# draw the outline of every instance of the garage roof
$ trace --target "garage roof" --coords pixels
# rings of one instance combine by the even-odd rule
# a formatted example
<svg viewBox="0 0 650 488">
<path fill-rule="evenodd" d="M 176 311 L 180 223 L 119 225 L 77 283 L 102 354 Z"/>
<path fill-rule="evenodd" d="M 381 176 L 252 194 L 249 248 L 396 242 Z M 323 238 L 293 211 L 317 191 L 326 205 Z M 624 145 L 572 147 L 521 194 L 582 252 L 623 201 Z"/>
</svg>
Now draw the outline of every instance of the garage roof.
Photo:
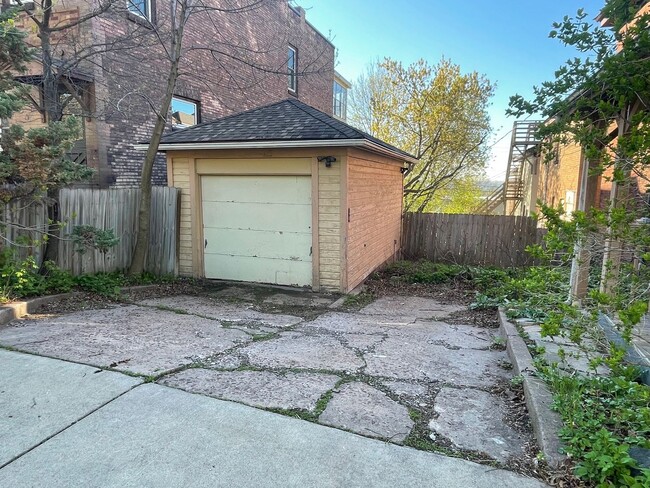
<svg viewBox="0 0 650 488">
<path fill-rule="evenodd" d="M 307 147 L 346 146 L 359 147 L 390 155 L 409 162 L 415 162 L 416 158 L 412 155 L 351 126 L 296 99 L 287 99 L 282 101 L 173 132 L 162 137 L 159 150 L 246 148 L 277 147 Z"/>
</svg>

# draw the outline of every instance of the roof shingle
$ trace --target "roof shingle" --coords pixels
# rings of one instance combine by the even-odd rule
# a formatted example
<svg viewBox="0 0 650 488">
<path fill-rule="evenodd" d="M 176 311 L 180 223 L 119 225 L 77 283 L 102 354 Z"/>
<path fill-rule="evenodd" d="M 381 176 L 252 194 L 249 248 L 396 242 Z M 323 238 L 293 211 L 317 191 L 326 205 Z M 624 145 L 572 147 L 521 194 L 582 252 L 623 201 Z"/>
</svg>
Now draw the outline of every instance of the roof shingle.
<svg viewBox="0 0 650 488">
<path fill-rule="evenodd" d="M 291 98 L 265 106 L 172 132 L 163 136 L 161 144 L 207 143 L 232 142 L 277 141 L 367 140 L 397 154 L 412 159 L 414 156 L 349 125 L 296 99 Z"/>
</svg>

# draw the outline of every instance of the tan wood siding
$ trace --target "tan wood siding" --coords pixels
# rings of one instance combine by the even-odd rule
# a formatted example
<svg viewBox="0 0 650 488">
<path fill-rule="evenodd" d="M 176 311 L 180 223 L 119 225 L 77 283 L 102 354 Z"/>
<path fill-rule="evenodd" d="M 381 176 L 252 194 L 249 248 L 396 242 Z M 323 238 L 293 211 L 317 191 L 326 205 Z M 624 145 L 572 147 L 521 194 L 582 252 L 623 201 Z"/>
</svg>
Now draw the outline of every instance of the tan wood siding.
<svg viewBox="0 0 650 488">
<path fill-rule="evenodd" d="M 400 246 L 403 180 L 399 165 L 376 162 L 374 156 L 369 154 L 367 156 L 357 153 L 348 157 L 347 197 L 349 212 L 349 221 L 347 225 L 347 290 L 352 289 L 364 280 L 373 270 L 394 257 L 399 250 Z"/>
<path fill-rule="evenodd" d="M 341 186 L 341 157 L 328 169 L 322 162 L 318 166 L 319 170 L 318 181 L 318 203 L 319 207 L 318 216 L 319 269 L 319 282 L 321 290 L 332 291 L 341 291 Z"/>
<path fill-rule="evenodd" d="M 180 198 L 180 214 L 179 261 L 179 274 L 182 276 L 193 276 L 192 229 L 191 202 L 192 195 L 190 193 L 190 161 L 186 158 L 170 158 L 172 171 L 168 178 L 170 185 L 180 189 L 181 193 Z"/>
</svg>

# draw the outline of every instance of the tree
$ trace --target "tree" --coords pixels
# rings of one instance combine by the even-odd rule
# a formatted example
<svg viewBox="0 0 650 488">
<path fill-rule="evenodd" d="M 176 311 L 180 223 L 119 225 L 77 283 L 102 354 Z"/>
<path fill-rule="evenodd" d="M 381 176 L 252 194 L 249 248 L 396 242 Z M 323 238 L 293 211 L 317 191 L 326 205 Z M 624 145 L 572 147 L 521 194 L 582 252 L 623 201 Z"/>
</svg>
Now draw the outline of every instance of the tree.
<svg viewBox="0 0 650 488">
<path fill-rule="evenodd" d="M 489 148 L 486 143 L 491 131 L 487 108 L 495 86 L 485 77 L 475 72 L 463 74 L 460 67 L 445 59 L 431 67 L 424 59 L 405 67 L 399 62 L 388 58 L 370 66 L 365 74 L 359 78 L 352 92 L 350 102 L 351 122 L 367 132 L 412 154 L 420 160 L 406 177 L 404 188 L 405 194 L 405 211 L 424 211 L 436 205 L 432 202 L 453 199 L 454 189 L 467 186 L 457 183 L 462 180 L 471 181 L 481 174 L 488 160 Z"/>
<path fill-rule="evenodd" d="M 515 116 L 539 113 L 548 119 L 541 127 L 538 134 L 543 138 L 547 154 L 553 154 L 551 147 L 558 142 L 568 141 L 577 143 L 583 147 L 591 174 L 610 181 L 612 186 L 609 207 L 603 210 L 584 205 L 575 216 L 583 232 L 576 234 L 578 241 L 577 252 L 582 253 L 586 233 L 590 231 L 600 233 L 602 238 L 592 241 L 606 243 L 599 251 L 604 254 L 600 290 L 607 294 L 616 294 L 615 287 L 621 264 L 620 249 L 624 241 L 638 249 L 647 249 L 650 244 L 650 233 L 642 226 L 632 225 L 638 217 L 648 217 L 648 205 L 639 205 L 630 187 L 636 181 L 640 187 L 648 187 L 650 172 L 650 49 L 649 15 L 638 15 L 639 2 L 625 0 L 609 0 L 600 14 L 613 29 L 593 24 L 584 10 L 579 10 L 575 17 L 566 16 L 562 21 L 555 24 L 550 36 L 578 50 L 585 57 L 570 59 L 556 71 L 555 78 L 534 88 L 534 95 L 530 101 L 518 96 L 511 97 L 509 113 Z M 647 285 L 640 289 L 647 295 Z"/>
<path fill-rule="evenodd" d="M 15 199 L 28 197 L 35 200 L 41 200 L 49 190 L 58 188 L 63 185 L 86 178 L 91 174 L 88 169 L 71 161 L 66 155 L 72 144 L 79 136 L 79 125 L 77 119 L 71 118 L 65 121 L 53 122 L 42 127 L 25 130 L 22 126 L 14 124 L 3 128 L 2 133 L 0 159 L 0 202 L 7 203 Z M 0 66 L 2 70 L 0 74 L 0 119 L 6 120 L 28 103 L 28 92 L 25 87 L 15 80 L 15 76 L 26 70 L 26 64 L 34 58 L 34 50 L 27 46 L 25 33 L 15 26 L 16 10 L 0 13 Z"/>
</svg>

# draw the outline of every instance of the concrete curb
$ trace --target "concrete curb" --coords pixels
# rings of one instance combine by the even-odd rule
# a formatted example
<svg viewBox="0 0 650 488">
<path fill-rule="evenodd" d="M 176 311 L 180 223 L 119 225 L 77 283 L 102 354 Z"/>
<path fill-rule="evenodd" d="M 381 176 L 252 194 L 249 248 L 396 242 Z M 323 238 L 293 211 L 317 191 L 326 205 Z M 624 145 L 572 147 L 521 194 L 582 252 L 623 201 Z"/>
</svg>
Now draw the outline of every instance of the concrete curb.
<svg viewBox="0 0 650 488">
<path fill-rule="evenodd" d="M 514 325 L 507 319 L 503 310 L 499 308 L 499 331 L 501 335 L 507 342 L 507 351 L 515 372 L 523 378 L 523 386 L 526 403 L 534 433 L 539 447 L 550 467 L 557 467 L 565 462 L 568 457 L 561 453 L 562 443 L 559 438 L 559 431 L 563 425 L 560 415 L 550 409 L 553 400 L 552 395 L 544 381 L 534 376 L 535 370 L 532 357 L 523 339 Z"/>
<path fill-rule="evenodd" d="M 79 292 L 71 292 L 62 294 L 42 296 L 26 300 L 13 302 L 0 306 L 0 326 L 6 325 L 13 320 L 21 318 L 29 314 L 36 313 L 43 306 L 57 301 L 69 299 L 79 295 Z M 121 293 L 133 291 L 146 291 L 154 289 L 159 285 L 153 284 L 149 285 L 139 285 L 121 288 Z"/>
<path fill-rule="evenodd" d="M 13 320 L 24 317 L 26 315 L 37 312 L 42 306 L 58 301 L 68 299 L 79 294 L 76 292 L 44 296 L 38 297 L 23 301 L 9 303 L 0 307 L 0 325 L 5 325 Z"/>
</svg>

